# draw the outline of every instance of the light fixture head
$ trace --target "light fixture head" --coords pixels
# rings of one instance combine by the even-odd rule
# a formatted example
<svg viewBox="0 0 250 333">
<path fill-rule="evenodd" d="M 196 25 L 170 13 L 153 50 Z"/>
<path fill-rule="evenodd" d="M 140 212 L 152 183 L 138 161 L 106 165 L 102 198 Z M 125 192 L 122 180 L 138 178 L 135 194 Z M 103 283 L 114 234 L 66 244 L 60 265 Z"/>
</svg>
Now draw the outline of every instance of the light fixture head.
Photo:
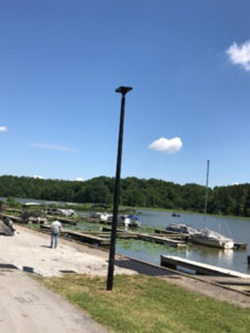
<svg viewBox="0 0 250 333">
<path fill-rule="evenodd" d="M 119 87 L 115 90 L 115 92 L 120 93 L 123 95 L 125 95 L 125 94 L 133 89 L 132 87 L 121 86 Z"/>
</svg>

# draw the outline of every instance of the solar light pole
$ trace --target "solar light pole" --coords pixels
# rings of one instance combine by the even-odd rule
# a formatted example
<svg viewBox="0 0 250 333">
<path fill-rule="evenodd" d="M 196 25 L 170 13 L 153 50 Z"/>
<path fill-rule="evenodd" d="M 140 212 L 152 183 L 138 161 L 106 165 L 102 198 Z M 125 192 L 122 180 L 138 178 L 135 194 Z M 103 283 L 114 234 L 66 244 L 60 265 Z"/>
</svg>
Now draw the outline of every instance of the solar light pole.
<svg viewBox="0 0 250 333">
<path fill-rule="evenodd" d="M 107 290 L 112 290 L 113 286 L 114 266 L 115 253 L 116 241 L 117 223 L 118 213 L 119 200 L 120 184 L 121 164 L 122 156 L 123 132 L 124 122 L 125 100 L 125 94 L 133 89 L 130 87 L 121 86 L 114 91 L 122 94 L 121 102 L 120 121 L 119 133 L 118 146 L 117 159 L 116 170 L 115 187 L 114 191 L 113 210 L 112 228 L 111 233 L 111 238 L 109 256 L 109 261 L 107 281 Z"/>
</svg>

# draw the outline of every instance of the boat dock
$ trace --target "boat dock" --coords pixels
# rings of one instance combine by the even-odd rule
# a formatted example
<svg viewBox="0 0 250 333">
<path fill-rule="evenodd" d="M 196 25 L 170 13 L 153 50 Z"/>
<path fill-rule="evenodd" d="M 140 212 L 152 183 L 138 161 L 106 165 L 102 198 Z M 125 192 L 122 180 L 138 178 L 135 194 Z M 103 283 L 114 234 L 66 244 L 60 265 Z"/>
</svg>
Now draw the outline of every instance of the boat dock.
<svg viewBox="0 0 250 333">
<path fill-rule="evenodd" d="M 176 239 L 187 240 L 189 239 L 189 235 L 188 234 L 173 232 L 174 231 L 170 231 L 159 229 L 154 229 L 155 234 L 165 235 L 166 237 L 166 234 L 168 238 L 172 238 Z"/>
<path fill-rule="evenodd" d="M 179 248 L 183 248 L 186 247 L 186 243 L 180 235 L 181 234 L 176 234 L 160 236 L 153 234 L 144 234 L 121 230 L 123 229 L 117 229 L 117 237 L 122 238 L 127 238 L 127 239 L 131 238 L 146 241 L 148 241 L 173 247 Z M 107 232 L 111 232 L 111 228 L 105 227 L 103 227 L 102 230 Z M 180 238 L 180 239 L 177 238 L 181 237 Z"/>
<path fill-rule="evenodd" d="M 241 249 L 239 250 L 243 249 L 246 249 L 247 248 L 247 244 L 245 243 L 234 242 L 234 249 Z"/>
<path fill-rule="evenodd" d="M 178 267 L 186 268 L 193 271 L 198 275 L 223 276 L 231 277 L 244 278 L 250 278 L 250 275 L 227 269 L 194 261 L 182 258 L 175 256 L 169 256 L 161 255 L 161 266 L 162 266 L 178 270 Z"/>
<path fill-rule="evenodd" d="M 138 239 L 145 241 L 149 241 L 173 247 L 181 248 L 185 248 L 186 246 L 186 242 L 181 240 L 164 237 L 157 236 L 150 234 L 138 234 Z"/>
<path fill-rule="evenodd" d="M 1 214 L 1 217 L 4 218 L 9 218 L 13 221 L 17 223 L 22 223 L 23 221 L 24 220 L 20 217 L 19 217 L 12 215 L 5 214 Z"/>
<path fill-rule="evenodd" d="M 27 220 L 24 220 L 22 217 L 18 216 L 5 214 L 1 214 L 2 217 L 10 218 L 14 223 L 27 223 L 42 224 L 47 223 L 48 219 L 46 217 L 42 217 L 38 216 L 39 217 L 34 217 L 30 216 Z M 66 219 L 62 217 L 63 218 L 59 217 L 61 218 L 58 218 L 62 223 L 67 224 L 73 225 L 77 225 L 77 221 L 75 220 Z"/>
<path fill-rule="evenodd" d="M 110 244 L 110 237 L 103 233 L 85 233 L 67 230 L 64 229 L 61 233 L 62 236 L 68 239 L 71 239 L 77 241 L 82 242 L 96 246 L 109 246 Z M 47 225 L 40 225 L 40 230 L 44 232 L 51 232 L 51 227 Z M 101 238 L 100 234 L 103 236 Z"/>
</svg>

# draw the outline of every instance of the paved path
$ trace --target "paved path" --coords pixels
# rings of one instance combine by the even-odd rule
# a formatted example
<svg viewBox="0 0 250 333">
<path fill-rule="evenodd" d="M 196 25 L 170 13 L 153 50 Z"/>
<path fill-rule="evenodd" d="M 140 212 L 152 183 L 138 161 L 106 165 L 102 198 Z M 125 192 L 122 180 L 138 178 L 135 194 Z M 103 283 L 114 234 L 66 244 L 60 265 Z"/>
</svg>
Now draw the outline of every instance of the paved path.
<svg viewBox="0 0 250 333">
<path fill-rule="evenodd" d="M 61 275 L 60 270 L 73 270 L 80 273 L 103 276 L 107 274 L 107 265 L 108 253 L 97 249 L 72 243 L 59 239 L 59 248 L 55 250 L 48 247 L 49 241 L 49 235 L 29 231 L 24 228 L 17 226 L 17 233 L 14 237 L 0 236 L 0 333 L 56 333 L 93 333 L 109 332 L 90 318 L 87 314 L 75 308 L 59 296 L 51 292 L 29 276 L 25 271 L 32 271 L 44 276 Z M 145 263 L 122 256 L 116 255 L 115 266 L 115 273 L 130 274 L 145 274 L 164 279 L 170 282 L 217 299 L 245 307 L 250 307 L 250 297 L 218 285 L 218 283 L 224 283 L 226 279 L 213 281 L 213 277 L 189 277 L 167 269 Z"/>
<path fill-rule="evenodd" d="M 8 265 L 1 264 L 0 271 L 0 289 L 1 293 L 0 304 L 0 333 L 52 333 L 58 332 L 63 333 L 107 333 L 108 331 L 94 321 L 86 314 L 78 310 L 72 306 L 66 301 L 59 296 L 51 292 L 24 272 L 13 268 L 9 268 Z"/>
<path fill-rule="evenodd" d="M 50 236 L 41 233 L 33 232 L 19 226 L 16 226 L 17 231 L 15 236 L 0 236 L 0 333 L 56 333 L 54 332 L 63 333 L 103 333 L 108 331 L 93 320 L 88 315 L 72 306 L 62 298 L 47 289 L 30 277 L 29 271 L 38 273 L 44 276 L 60 275 L 60 269 L 73 270 L 93 275 L 100 271 L 100 275 L 106 274 L 106 254 L 99 256 L 93 250 L 93 254 L 88 247 L 82 247 L 81 252 L 63 240 L 59 240 L 59 248 L 55 250 L 49 248 Z"/>
<path fill-rule="evenodd" d="M 62 333 L 72 333 L 76 332 L 85 333 L 97 333 L 108 332 L 108 329 L 102 327 L 83 312 L 75 308 L 62 298 L 47 289 L 31 277 L 28 272 L 33 272 L 45 276 L 60 276 L 62 270 L 72 270 L 78 273 L 83 273 L 91 275 L 95 275 L 106 276 L 108 265 L 108 252 L 60 239 L 58 249 L 49 249 L 50 235 L 36 232 L 17 225 L 16 227 L 17 231 L 15 236 L 0 236 L 0 333 L 53 333 L 57 332 Z M 145 264 L 117 255 L 115 262 L 115 273 L 126 274 L 136 274 L 140 273 L 149 274 L 153 276 L 159 276 L 166 275 L 166 271 L 154 266 Z"/>
</svg>

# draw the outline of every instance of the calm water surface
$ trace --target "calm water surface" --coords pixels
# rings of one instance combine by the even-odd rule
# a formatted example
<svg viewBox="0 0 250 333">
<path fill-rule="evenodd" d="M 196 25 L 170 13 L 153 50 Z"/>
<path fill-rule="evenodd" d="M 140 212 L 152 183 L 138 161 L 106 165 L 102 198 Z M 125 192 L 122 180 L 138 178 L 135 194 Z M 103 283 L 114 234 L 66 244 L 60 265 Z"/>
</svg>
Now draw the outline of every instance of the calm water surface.
<svg viewBox="0 0 250 333">
<path fill-rule="evenodd" d="M 175 255 L 192 260 L 222 267 L 241 272 L 250 274 L 250 267 L 247 260 L 248 248 L 250 252 L 250 219 L 222 218 L 207 215 L 206 220 L 203 215 L 187 214 L 181 214 L 181 217 L 172 217 L 172 214 L 168 212 L 163 212 L 142 210 L 140 217 L 144 226 L 149 226 L 157 228 L 164 228 L 171 223 L 182 223 L 189 224 L 199 229 L 204 227 L 205 225 L 209 228 L 219 232 L 234 239 L 234 241 L 247 244 L 247 250 L 223 250 L 189 243 L 185 249 L 176 249 L 171 247 L 139 241 L 128 241 L 124 242 L 118 241 L 116 247 L 117 252 L 131 257 L 159 265 L 160 263 L 160 255 Z"/>
</svg>

